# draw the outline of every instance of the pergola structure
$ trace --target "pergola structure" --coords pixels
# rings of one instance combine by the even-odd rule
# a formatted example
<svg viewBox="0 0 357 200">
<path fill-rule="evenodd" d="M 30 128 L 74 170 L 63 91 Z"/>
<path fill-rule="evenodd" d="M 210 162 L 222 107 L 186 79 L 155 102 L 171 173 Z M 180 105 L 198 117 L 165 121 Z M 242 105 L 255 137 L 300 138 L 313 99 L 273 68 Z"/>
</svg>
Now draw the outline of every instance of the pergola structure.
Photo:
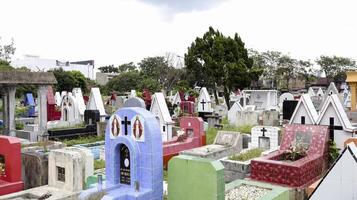
<svg viewBox="0 0 357 200">
<path fill-rule="evenodd" d="M 53 73 L 45 72 L 34 72 L 12 71 L 4 71 L 0 73 L 0 90 L 1 96 L 3 100 L 3 115 L 5 131 L 5 134 L 9 135 L 13 135 L 12 133 L 15 129 L 15 99 L 16 87 L 24 85 L 38 85 L 38 99 L 37 104 L 39 105 L 38 110 L 38 115 L 39 119 L 38 130 L 41 135 L 46 132 L 47 128 L 47 101 L 46 97 L 47 93 L 47 86 L 52 85 L 57 83 L 56 79 Z"/>
</svg>

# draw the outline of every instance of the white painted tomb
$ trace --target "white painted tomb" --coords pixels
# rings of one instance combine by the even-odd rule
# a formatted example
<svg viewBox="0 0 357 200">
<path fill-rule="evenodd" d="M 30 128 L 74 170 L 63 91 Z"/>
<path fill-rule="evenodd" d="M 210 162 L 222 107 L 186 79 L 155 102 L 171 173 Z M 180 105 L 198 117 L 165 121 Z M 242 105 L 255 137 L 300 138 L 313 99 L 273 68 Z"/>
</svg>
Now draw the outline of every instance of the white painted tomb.
<svg viewBox="0 0 357 200">
<path fill-rule="evenodd" d="M 280 133 L 280 128 L 271 126 L 256 126 L 252 128 L 251 133 L 251 141 L 252 142 L 248 143 L 248 148 L 252 149 L 253 148 L 260 148 L 266 150 L 276 150 L 279 148 L 280 142 L 279 131 Z"/>
<path fill-rule="evenodd" d="M 99 110 L 101 118 L 101 121 L 104 121 L 107 114 L 106 114 L 102 98 L 99 88 L 92 88 L 91 91 L 87 107 L 87 110 Z"/>
<path fill-rule="evenodd" d="M 278 105 L 278 103 L 277 90 L 243 90 L 243 107 L 247 106 L 248 105 L 254 105 L 256 106 L 256 110 L 266 110 L 277 109 Z M 249 98 L 249 102 L 247 102 L 246 98 Z"/>
<path fill-rule="evenodd" d="M 316 124 L 317 118 L 318 118 L 318 114 L 312 102 L 311 98 L 309 94 L 303 94 L 300 98 L 300 99 L 297 105 L 291 118 L 289 123 L 292 124 L 312 124 L 312 125 Z"/>
<path fill-rule="evenodd" d="M 206 87 L 202 87 L 200 91 L 199 97 L 198 98 L 197 107 L 197 111 L 200 112 L 207 113 L 211 113 L 213 112 L 212 105 L 212 101 Z"/>
<path fill-rule="evenodd" d="M 237 115 L 239 111 L 243 111 L 243 109 L 239 102 L 237 102 L 239 101 L 235 102 L 229 110 L 228 113 L 228 120 L 229 124 L 234 125 L 236 124 L 237 119 Z"/>
</svg>

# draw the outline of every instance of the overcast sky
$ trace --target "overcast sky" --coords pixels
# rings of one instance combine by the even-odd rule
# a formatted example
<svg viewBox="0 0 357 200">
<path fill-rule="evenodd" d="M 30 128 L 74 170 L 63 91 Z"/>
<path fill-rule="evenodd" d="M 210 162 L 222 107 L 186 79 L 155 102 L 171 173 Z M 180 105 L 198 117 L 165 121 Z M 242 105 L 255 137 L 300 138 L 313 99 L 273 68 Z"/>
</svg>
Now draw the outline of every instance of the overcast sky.
<svg viewBox="0 0 357 200">
<path fill-rule="evenodd" d="M 260 51 L 271 50 L 281 51 L 297 58 L 313 60 L 321 54 L 345 56 L 357 59 L 357 0 L 221 0 L 97 0 L 0 0 L 1 10 L 0 35 L 5 43 L 14 38 L 17 50 L 15 58 L 21 57 L 25 54 L 38 55 L 44 58 L 64 59 L 72 61 L 77 60 L 94 59 L 97 66 L 109 64 L 119 64 L 132 61 L 137 62 L 145 57 L 160 55 L 170 52 L 183 56 L 191 42 L 198 36 L 202 36 L 211 25 L 226 35 L 232 35 L 236 32 L 240 35 L 248 48 L 253 48 Z"/>
</svg>

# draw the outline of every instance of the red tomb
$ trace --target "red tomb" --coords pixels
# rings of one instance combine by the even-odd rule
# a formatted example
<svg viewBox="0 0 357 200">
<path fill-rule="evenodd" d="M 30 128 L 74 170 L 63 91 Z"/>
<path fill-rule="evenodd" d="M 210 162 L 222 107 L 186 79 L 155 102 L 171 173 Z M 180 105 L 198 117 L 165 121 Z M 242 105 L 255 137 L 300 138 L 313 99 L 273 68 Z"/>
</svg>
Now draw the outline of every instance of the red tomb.
<svg viewBox="0 0 357 200">
<path fill-rule="evenodd" d="M 47 121 L 51 121 L 60 120 L 61 116 L 61 112 L 57 107 L 55 100 L 55 97 L 53 93 L 53 89 L 52 86 L 48 86 L 47 91 Z"/>
<path fill-rule="evenodd" d="M 278 151 L 261 158 L 253 159 L 251 162 L 251 178 L 255 180 L 269 182 L 288 186 L 301 188 L 310 185 L 318 179 L 327 168 L 328 162 L 328 150 L 329 130 L 327 126 L 291 124 L 286 126 L 285 131 L 281 145 Z M 287 160 L 287 155 L 292 155 L 291 150 L 292 146 L 296 147 L 302 144 L 306 144 L 306 155 L 294 161 Z"/>
<path fill-rule="evenodd" d="M 17 192 L 23 190 L 23 186 L 21 166 L 22 166 L 21 161 L 21 146 L 20 141 L 18 138 L 6 136 L 0 136 L 0 196 L 3 195 L 12 193 Z"/>
<path fill-rule="evenodd" d="M 190 101 L 181 101 L 180 104 L 180 108 L 183 113 L 188 114 L 192 114 L 190 115 L 194 114 L 195 105 L 194 102 Z"/>
<path fill-rule="evenodd" d="M 180 118 L 180 128 L 184 131 L 184 135 L 178 136 L 173 137 L 171 141 L 168 141 L 163 144 L 163 151 L 164 167 L 166 168 L 169 160 L 174 156 L 178 155 L 179 152 L 190 149 L 203 146 L 206 144 L 206 137 L 204 129 L 204 124 L 203 119 L 199 117 L 185 116 Z"/>
</svg>

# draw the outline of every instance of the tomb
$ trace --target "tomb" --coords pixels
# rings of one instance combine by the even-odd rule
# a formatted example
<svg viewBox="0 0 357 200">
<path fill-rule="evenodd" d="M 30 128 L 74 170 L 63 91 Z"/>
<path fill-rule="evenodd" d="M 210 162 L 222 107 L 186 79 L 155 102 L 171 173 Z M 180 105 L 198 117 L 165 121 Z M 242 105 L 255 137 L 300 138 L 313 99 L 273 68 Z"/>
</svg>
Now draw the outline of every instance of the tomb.
<svg viewBox="0 0 357 200">
<path fill-rule="evenodd" d="M 172 103 L 176 105 L 180 105 L 181 101 L 184 101 L 183 95 L 184 96 L 183 92 L 176 92 L 176 93 L 173 98 Z"/>
<path fill-rule="evenodd" d="M 72 93 L 72 94 L 75 98 L 78 106 L 78 110 L 81 117 L 82 119 L 84 115 L 84 111 L 86 110 L 86 105 L 85 105 L 82 93 L 81 88 L 73 88 Z"/>
<path fill-rule="evenodd" d="M 285 101 L 289 101 L 294 100 L 294 96 L 290 93 L 283 93 L 279 98 L 279 107 L 281 108 L 283 106 L 283 102 Z"/>
<path fill-rule="evenodd" d="M 182 112 L 182 113 L 191 115 L 195 113 L 195 106 L 194 102 L 190 101 L 181 101 L 180 104 L 180 109 Z"/>
<path fill-rule="evenodd" d="M 247 106 L 248 105 L 254 105 L 256 106 L 256 110 L 266 110 L 277 109 L 278 103 L 277 91 L 275 90 L 243 90 L 243 107 Z M 249 102 L 246 101 L 247 98 L 249 98 Z"/>
<path fill-rule="evenodd" d="M 129 98 L 137 97 L 136 90 L 131 90 L 130 93 Z"/>
<path fill-rule="evenodd" d="M 327 126 L 307 125 L 290 124 L 285 127 L 284 135 L 279 150 L 260 158 L 253 159 L 251 162 L 251 174 L 250 178 L 255 180 L 273 183 L 275 184 L 286 185 L 290 187 L 303 188 L 309 185 L 318 179 L 324 172 L 328 163 L 328 139 L 329 131 Z"/>
<path fill-rule="evenodd" d="M 162 141 L 164 142 L 168 141 L 172 139 L 172 130 L 174 123 L 171 118 L 163 93 L 156 93 L 153 95 L 153 99 L 150 110 L 155 116 L 159 123 L 162 135 Z"/>
<path fill-rule="evenodd" d="M 324 93 L 321 87 L 319 88 L 318 89 L 318 90 L 316 94 L 316 96 L 320 98 L 321 100 L 324 96 Z"/>
<path fill-rule="evenodd" d="M 225 190 L 224 177 L 224 168 L 222 164 L 218 161 L 214 161 L 210 159 L 201 158 L 190 156 L 184 155 L 180 155 L 171 159 L 169 163 L 168 172 L 168 196 L 170 200 L 225 200 L 225 195 L 224 188 Z"/>
<path fill-rule="evenodd" d="M 235 102 L 231 107 L 228 112 L 228 121 L 230 125 L 235 125 L 237 121 L 237 115 L 239 111 L 243 111 L 243 109 L 239 102 Z"/>
<path fill-rule="evenodd" d="M 100 121 L 100 114 L 98 110 L 85 110 L 84 113 L 84 120 L 85 124 L 90 125 L 96 125 L 96 123 Z"/>
<path fill-rule="evenodd" d="M 316 94 L 313 88 L 311 87 L 309 87 L 308 92 L 308 94 L 311 96 L 309 97 L 313 97 L 317 95 Z"/>
<path fill-rule="evenodd" d="M 197 107 L 197 111 L 200 113 L 212 113 L 213 111 L 212 106 L 212 102 L 209 94 L 206 87 L 202 87 L 200 91 L 199 97 L 198 98 Z"/>
<path fill-rule="evenodd" d="M 256 126 L 252 128 L 251 133 L 251 143 L 248 144 L 249 148 L 259 148 L 265 150 L 276 150 L 279 148 L 280 142 L 280 128 L 276 127 L 268 126 Z"/>
<path fill-rule="evenodd" d="M 313 104 L 309 95 L 307 94 L 303 94 L 300 98 L 300 99 L 292 115 L 289 123 L 292 124 L 316 124 L 316 122 L 318 118 L 318 114 Z"/>
<path fill-rule="evenodd" d="M 311 200 L 332 199 L 353 199 L 356 197 L 357 193 L 355 189 L 357 186 L 357 159 L 356 161 L 357 153 L 357 149 L 354 143 L 347 144 L 347 146 L 318 184 L 316 188 L 312 193 L 309 199 Z"/>
<path fill-rule="evenodd" d="M 171 157 L 178 155 L 180 151 L 191 149 L 198 147 L 204 146 L 206 143 L 206 137 L 204 129 L 204 123 L 201 117 L 186 116 L 180 117 L 180 129 L 181 129 L 180 133 L 172 138 L 171 141 L 168 141 L 163 144 L 163 148 L 164 166 L 166 169 L 167 164 Z"/>
<path fill-rule="evenodd" d="M 114 113 L 109 120 L 107 127 L 105 136 L 106 160 L 106 182 L 102 185 L 102 189 L 106 191 L 103 199 L 130 200 L 162 200 L 163 195 L 162 140 L 160 128 L 156 118 L 152 113 L 143 108 L 133 107 L 131 108 L 123 108 Z M 85 199 L 98 193 L 98 189 L 95 187 L 85 191 L 80 195 L 80 199 Z"/>
<path fill-rule="evenodd" d="M 63 97 L 61 104 L 61 121 L 67 122 L 70 126 L 73 125 L 78 124 L 82 122 L 82 118 L 79 111 L 79 107 L 75 97 L 69 93 Z"/>
<path fill-rule="evenodd" d="M 28 111 L 27 116 L 30 117 L 36 117 L 35 108 L 36 106 L 33 95 L 32 93 L 26 93 L 25 96 L 24 104 L 28 107 Z"/>
<path fill-rule="evenodd" d="M 20 141 L 18 138 L 6 136 L 0 136 L 0 196 L 3 195 L 8 194 L 19 191 L 23 189 L 22 173 L 21 164 L 21 146 Z"/>
<path fill-rule="evenodd" d="M 47 121 L 51 121 L 60 120 L 61 116 L 61 112 L 57 106 L 56 102 L 55 97 L 53 94 L 53 90 L 52 86 L 48 86 L 47 89 Z M 58 94 L 59 96 L 59 93 Z"/>
<path fill-rule="evenodd" d="M 341 150 L 344 148 L 344 143 L 348 138 L 352 137 L 354 132 L 356 128 L 352 126 L 345 111 L 344 110 L 339 98 L 337 94 L 333 94 L 328 96 L 323 105 L 318 118 L 316 122 L 317 125 L 324 125 L 329 126 L 330 138 L 331 140 L 335 141 L 337 147 Z"/>
<path fill-rule="evenodd" d="M 205 158 L 218 159 L 237 153 L 238 153 L 242 150 L 243 146 L 243 137 L 239 132 L 229 131 L 218 131 L 217 135 L 213 144 L 200 147 L 188 150 L 182 151 L 181 150 L 180 155 L 187 155 Z"/>
<path fill-rule="evenodd" d="M 57 106 L 60 106 L 61 104 L 62 99 L 60 94 L 61 93 L 57 92 L 55 94 L 55 102 Z"/>
<path fill-rule="evenodd" d="M 101 94 L 99 88 L 92 88 L 91 91 L 88 103 L 87 104 L 87 109 L 90 110 L 99 110 L 101 119 L 101 121 L 105 121 L 104 120 L 107 115 L 105 111 L 103 102 Z"/>
<path fill-rule="evenodd" d="M 326 97 L 333 94 L 339 95 L 339 93 L 336 87 L 334 82 L 331 82 L 329 86 L 326 91 L 324 99 L 328 98 Z"/>
<path fill-rule="evenodd" d="M 296 108 L 299 101 L 295 100 L 284 100 L 282 106 L 283 120 L 290 120 L 294 112 L 294 111 Z"/>
<path fill-rule="evenodd" d="M 146 106 L 144 100 L 138 97 L 133 97 L 135 98 L 130 98 L 127 100 L 125 102 L 123 106 L 124 107 L 137 107 L 146 108 Z"/>
<path fill-rule="evenodd" d="M 226 105 L 216 105 L 214 109 L 214 113 L 215 113 L 222 117 L 226 117 L 228 114 L 228 110 Z"/>
</svg>

